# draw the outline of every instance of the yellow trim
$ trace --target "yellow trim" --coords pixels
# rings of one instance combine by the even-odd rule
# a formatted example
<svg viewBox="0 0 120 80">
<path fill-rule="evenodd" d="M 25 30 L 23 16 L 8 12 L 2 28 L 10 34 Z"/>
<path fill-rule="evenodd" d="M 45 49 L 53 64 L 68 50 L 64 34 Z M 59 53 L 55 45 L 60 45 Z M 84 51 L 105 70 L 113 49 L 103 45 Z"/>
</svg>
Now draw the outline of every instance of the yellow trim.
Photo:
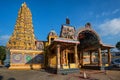
<svg viewBox="0 0 120 80">
<path fill-rule="evenodd" d="M 32 64 L 32 69 L 30 64 L 23 64 L 21 65 L 13 65 L 8 68 L 11 70 L 29 70 L 34 69 L 38 70 L 42 68 L 43 66 L 42 65 L 44 64 Z"/>
<path fill-rule="evenodd" d="M 45 51 L 41 50 L 42 51 L 35 50 L 22 50 L 10 49 L 10 52 L 15 52 L 28 53 L 36 53 L 37 54 L 38 53 L 39 54 Z"/>
<path fill-rule="evenodd" d="M 74 63 L 70 63 L 70 68 L 76 68 L 76 64 Z"/>
<path fill-rule="evenodd" d="M 63 69 L 69 69 L 69 66 L 67 66 L 63 65 Z"/>
</svg>

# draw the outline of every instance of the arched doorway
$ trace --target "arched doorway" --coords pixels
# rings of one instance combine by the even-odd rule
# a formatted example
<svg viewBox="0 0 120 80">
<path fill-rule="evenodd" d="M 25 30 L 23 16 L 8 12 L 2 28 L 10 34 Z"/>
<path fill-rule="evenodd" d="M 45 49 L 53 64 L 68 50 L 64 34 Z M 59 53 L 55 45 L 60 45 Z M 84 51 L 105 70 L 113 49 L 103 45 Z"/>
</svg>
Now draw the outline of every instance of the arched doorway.
<svg viewBox="0 0 120 80">
<path fill-rule="evenodd" d="M 97 52 L 98 54 L 98 50 L 100 46 L 101 48 L 101 44 L 99 43 L 101 43 L 100 39 L 98 35 L 95 31 L 90 28 L 85 28 L 81 29 L 78 33 L 77 38 L 80 43 L 78 46 L 78 53 L 79 61 L 80 65 L 84 66 L 84 64 L 93 64 L 93 62 L 96 57 L 95 54 L 93 57 L 93 53 Z"/>
<path fill-rule="evenodd" d="M 98 66 L 94 68 L 101 69 L 103 64 L 102 57 L 102 51 L 105 50 L 108 52 L 105 52 L 109 54 L 105 57 L 107 57 L 107 61 L 109 61 L 105 64 L 110 65 L 111 61 L 111 58 L 110 49 L 114 47 L 112 46 L 103 44 L 101 40 L 100 39 L 99 35 L 92 29 L 90 27 L 86 27 L 81 29 L 77 32 L 77 39 L 80 43 L 77 47 L 78 51 L 78 55 L 79 61 L 80 66 L 84 66 L 85 63 L 85 65 L 88 64 L 96 66 Z M 92 55 L 95 53 L 97 55 Z M 95 60 L 95 59 L 97 59 L 96 63 Z M 87 52 L 87 56 L 86 54 Z"/>
<path fill-rule="evenodd" d="M 81 31 L 78 33 L 78 37 L 77 38 L 80 42 L 79 46 L 78 44 L 78 49 L 81 50 L 88 50 L 97 48 L 100 44 L 100 39 L 98 35 L 97 36 L 97 32 L 96 34 L 93 30 L 89 30 L 88 29 Z"/>
</svg>

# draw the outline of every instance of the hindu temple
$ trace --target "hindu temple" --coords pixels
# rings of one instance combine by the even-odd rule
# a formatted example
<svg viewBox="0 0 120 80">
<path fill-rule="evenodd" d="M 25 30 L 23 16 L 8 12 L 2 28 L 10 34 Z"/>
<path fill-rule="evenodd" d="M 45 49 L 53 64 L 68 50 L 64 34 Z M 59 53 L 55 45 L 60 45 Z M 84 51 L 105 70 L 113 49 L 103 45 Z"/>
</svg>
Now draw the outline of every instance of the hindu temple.
<svg viewBox="0 0 120 80">
<path fill-rule="evenodd" d="M 66 73 L 79 72 L 80 69 L 83 68 L 90 68 L 94 66 L 96 69 L 101 69 L 105 67 L 109 67 L 111 62 L 111 56 L 110 49 L 114 47 L 113 46 L 107 45 L 104 44 L 101 40 L 99 36 L 95 30 L 93 29 L 91 24 L 90 23 L 86 23 L 85 26 L 78 29 L 74 29 L 76 28 L 74 26 L 70 24 L 70 19 L 68 18 L 66 18 L 66 22 L 61 26 L 60 35 L 59 35 L 53 30 L 50 31 L 47 36 L 47 41 L 41 41 L 36 39 L 34 34 L 34 30 L 32 22 L 32 14 L 30 10 L 27 6 L 26 3 L 23 3 L 19 11 L 14 30 L 7 44 L 7 49 L 6 49 L 10 56 L 10 65 L 9 69 L 23 69 L 27 70 L 34 69 L 39 69 L 43 68 L 49 70 L 58 74 Z M 104 64 L 103 65 L 102 58 L 102 51 L 103 51 L 106 50 L 107 56 L 107 62 Z"/>
</svg>

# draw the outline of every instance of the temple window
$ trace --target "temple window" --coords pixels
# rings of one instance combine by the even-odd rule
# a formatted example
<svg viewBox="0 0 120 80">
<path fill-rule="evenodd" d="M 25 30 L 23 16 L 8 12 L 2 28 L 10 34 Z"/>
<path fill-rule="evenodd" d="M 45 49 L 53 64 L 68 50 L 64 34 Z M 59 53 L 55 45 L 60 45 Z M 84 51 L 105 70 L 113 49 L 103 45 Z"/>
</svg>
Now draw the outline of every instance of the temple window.
<svg viewBox="0 0 120 80">
<path fill-rule="evenodd" d="M 51 38 L 51 42 L 53 42 L 54 38 Z"/>
</svg>

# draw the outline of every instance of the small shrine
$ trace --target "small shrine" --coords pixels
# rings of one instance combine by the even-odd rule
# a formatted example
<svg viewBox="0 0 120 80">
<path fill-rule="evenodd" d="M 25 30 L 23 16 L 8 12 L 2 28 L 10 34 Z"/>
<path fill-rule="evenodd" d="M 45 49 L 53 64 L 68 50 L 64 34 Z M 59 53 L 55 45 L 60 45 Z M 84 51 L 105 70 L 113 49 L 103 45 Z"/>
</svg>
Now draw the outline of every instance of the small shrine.
<svg viewBox="0 0 120 80">
<path fill-rule="evenodd" d="M 54 70 L 56 74 L 57 73 L 63 73 L 64 71 L 68 71 L 79 72 L 79 64 L 78 59 L 77 48 L 78 44 L 79 44 L 81 43 L 77 40 L 76 40 L 74 35 L 75 33 L 75 27 L 74 27 L 70 25 L 70 21 L 67 17 L 66 20 L 66 24 L 63 24 L 61 30 L 60 36 L 57 35 L 55 31 L 50 32 L 50 34 L 54 34 L 52 35 L 48 35 L 49 39 L 48 37 L 48 41 L 49 45 L 47 49 L 48 51 L 48 53 L 46 53 L 47 57 L 46 59 L 48 59 L 47 66 L 49 68 Z"/>
</svg>

